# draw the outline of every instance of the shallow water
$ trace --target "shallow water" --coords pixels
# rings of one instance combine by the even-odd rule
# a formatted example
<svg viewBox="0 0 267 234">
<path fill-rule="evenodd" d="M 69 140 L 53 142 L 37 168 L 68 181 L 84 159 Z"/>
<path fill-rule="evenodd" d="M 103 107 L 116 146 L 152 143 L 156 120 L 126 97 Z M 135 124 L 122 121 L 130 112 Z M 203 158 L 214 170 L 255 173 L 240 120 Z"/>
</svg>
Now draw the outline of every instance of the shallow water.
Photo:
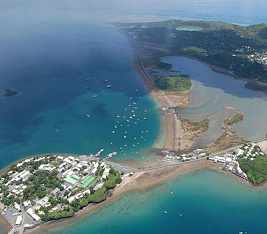
<svg viewBox="0 0 267 234">
<path fill-rule="evenodd" d="M 245 114 L 245 119 L 233 127 L 238 131 L 246 140 L 256 140 L 265 136 L 267 132 L 267 96 L 263 93 L 250 90 L 244 87 L 245 82 L 243 81 L 236 80 L 228 76 L 213 71 L 208 65 L 192 59 L 176 56 L 172 57 L 165 57 L 161 60 L 173 65 L 173 70 L 179 71 L 184 74 L 188 74 L 193 82 L 193 88 L 191 92 L 191 99 L 188 106 L 177 109 L 178 114 L 181 118 L 185 118 L 194 121 L 200 121 L 210 116 L 211 116 L 210 125 L 210 129 L 200 138 L 199 145 L 208 143 L 218 138 L 222 134 L 221 125 L 222 121 L 236 114 L 236 112 L 225 108 L 226 107 L 233 107 Z"/>
<path fill-rule="evenodd" d="M 239 0 L 203 0 L 172 0 L 168 2 L 159 0 L 137 1 L 116 0 L 111 2 L 106 0 L 72 1 L 35 1 L 0 1 L 0 89 L 11 88 L 21 91 L 19 96 L 7 99 L 0 98 L 0 168 L 25 156 L 49 152 L 88 153 L 96 151 L 103 147 L 108 151 L 117 150 L 124 141 L 122 132 L 115 136 L 111 132 L 117 120 L 117 115 L 123 115 L 125 106 L 130 104 L 130 97 L 138 98 L 138 115 L 144 115 L 144 107 L 148 110 L 145 115 L 148 121 L 140 121 L 140 128 L 145 127 L 150 133 L 142 144 L 145 153 L 136 154 L 139 159 L 146 154 L 159 133 L 159 119 L 157 111 L 139 77 L 133 70 L 130 62 L 131 52 L 127 39 L 115 30 L 102 23 L 119 22 L 154 21 L 173 18 L 188 18 L 223 21 L 244 24 L 251 24 L 267 22 L 266 13 L 266 2 L 262 0 L 247 1 Z M 179 182 L 170 182 L 146 192 L 130 194 L 91 216 L 72 223 L 64 229 L 64 233 L 95 233 L 135 233 L 179 233 L 237 233 L 242 230 L 251 233 L 266 233 L 266 190 L 253 190 L 228 177 L 211 171 L 186 176 Z M 103 84 L 104 79 L 112 81 L 112 89 L 107 90 Z M 140 129 L 132 128 L 131 136 L 135 137 Z M 246 101 L 262 100 L 261 94 Z M 55 229 L 50 232 L 62 233 L 62 229 Z M 116 158 L 128 159 L 122 153 Z M 210 110 L 208 103 L 212 104 L 214 100 L 209 100 L 206 108 Z M 127 154 L 128 158 L 133 158 L 130 150 Z M 89 75 L 92 81 L 84 81 Z M 168 214 L 164 215 L 162 210 L 167 210 Z M 170 196 L 170 191 L 174 191 L 174 196 Z M 92 85 L 90 91 L 85 88 Z M 222 112 L 226 116 L 233 114 Z M 206 100 L 205 93 L 201 96 Z M 244 128 L 244 133 L 250 132 Z M 98 94 L 97 98 L 90 97 Z M 219 134 L 217 129 L 214 134 Z M 88 118 L 87 114 L 93 117 Z M 180 212 L 183 216 L 179 217 Z"/>
<path fill-rule="evenodd" d="M 127 233 L 238 233 L 241 231 L 251 233 L 266 233 L 267 229 L 267 225 L 265 221 L 267 217 L 267 204 L 266 199 L 267 193 L 267 189 L 253 189 L 238 179 L 218 172 L 207 170 L 203 170 L 194 173 L 182 176 L 146 191 L 123 195 L 120 199 L 97 212 L 92 215 L 88 215 L 69 225 L 45 232 L 54 234 L 61 233 L 112 233 L 116 234 L 123 233 L 127 230 Z M 163 214 L 165 209 L 168 214 Z"/>
</svg>

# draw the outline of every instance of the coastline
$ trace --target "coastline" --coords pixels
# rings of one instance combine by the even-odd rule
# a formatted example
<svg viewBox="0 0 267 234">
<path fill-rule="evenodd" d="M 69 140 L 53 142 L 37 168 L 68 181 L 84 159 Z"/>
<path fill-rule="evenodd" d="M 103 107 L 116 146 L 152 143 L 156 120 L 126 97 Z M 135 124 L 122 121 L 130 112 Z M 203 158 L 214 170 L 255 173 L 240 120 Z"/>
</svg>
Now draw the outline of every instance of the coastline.
<svg viewBox="0 0 267 234">
<path fill-rule="evenodd" d="M 178 56 L 191 59 L 197 61 L 198 61 L 210 67 L 213 71 L 221 74 L 226 75 L 236 80 L 238 80 L 243 81 L 248 83 L 251 82 L 253 83 L 256 80 L 252 80 L 245 78 L 241 77 L 237 77 L 235 76 L 231 73 L 225 69 L 221 67 L 214 65 L 211 64 L 200 59 L 186 55 L 172 55 L 174 56 Z M 250 90 L 263 92 L 263 93 L 267 94 L 267 90 L 255 89 L 248 88 L 245 84 L 245 88 L 246 88 Z"/>
<path fill-rule="evenodd" d="M 121 184 L 119 184 L 111 194 L 104 202 L 94 205 L 90 205 L 82 210 L 76 213 L 73 217 L 60 220 L 56 221 L 52 221 L 45 223 L 39 225 L 31 229 L 26 229 L 25 233 L 29 234 L 33 233 L 37 233 L 40 231 L 47 231 L 53 228 L 69 224 L 70 222 L 74 222 L 79 219 L 92 214 L 97 211 L 106 207 L 112 202 L 115 201 L 125 194 L 130 192 L 134 192 L 143 191 L 165 182 L 167 180 L 173 178 L 180 175 L 184 175 L 190 173 L 203 169 L 210 169 L 222 172 L 220 169 L 221 164 L 213 162 L 209 160 L 195 162 L 187 164 L 183 164 L 172 168 L 168 168 L 157 170 L 153 170 L 145 172 L 137 172 L 132 176 L 124 179 Z"/>
<path fill-rule="evenodd" d="M 9 233 L 12 229 L 12 228 L 9 224 L 0 213 L 0 225 L 1 229 L 4 229 L 5 231 L 5 233 Z"/>
<path fill-rule="evenodd" d="M 141 77 L 146 86 L 153 96 L 158 102 L 163 107 L 177 107 L 178 102 L 170 97 L 175 95 L 175 99 L 180 99 L 180 106 L 185 106 L 189 103 L 190 97 L 190 90 L 176 94 L 165 93 L 156 87 L 153 80 L 143 67 L 141 60 L 140 53 L 140 49 L 138 45 L 132 37 L 122 30 L 118 29 L 128 40 L 132 49 L 132 65 L 135 70 Z M 165 115 L 166 127 L 166 137 L 164 145 L 164 149 L 174 151 L 179 151 L 190 150 L 194 145 L 197 139 L 197 138 L 193 140 L 190 144 L 187 142 L 182 141 L 184 135 L 184 131 L 182 128 L 182 124 L 180 119 L 177 115 L 173 109 L 169 109 L 171 114 L 169 115 Z M 188 133 L 191 134 L 193 137 L 193 133 Z"/>
<path fill-rule="evenodd" d="M 72 217 L 64 219 L 43 223 L 31 229 L 26 229 L 25 232 L 27 234 L 37 233 L 41 231 L 48 231 L 53 228 L 57 228 L 61 226 L 67 225 L 76 221 L 82 218 L 88 217 L 98 211 L 105 208 L 113 202 L 120 198 L 127 193 L 132 192 L 144 191 L 158 185 L 162 184 L 168 180 L 177 178 L 179 181 L 179 176 L 180 176 L 195 172 L 199 170 L 213 170 L 226 175 L 230 176 L 234 179 L 243 184 L 255 189 L 260 189 L 265 187 L 266 183 L 259 185 L 255 185 L 233 174 L 226 171 L 221 170 L 223 163 L 215 163 L 209 160 L 203 160 L 205 161 L 191 162 L 193 163 L 184 164 L 174 167 L 157 170 L 153 170 L 145 172 L 136 172 L 134 175 L 123 180 L 121 184 L 119 184 L 107 199 L 103 202 L 98 204 L 92 205 L 87 206 L 82 210 L 78 212 Z"/>
<path fill-rule="evenodd" d="M 126 193 L 133 191 L 138 191 L 148 189 L 159 184 L 164 182 L 169 179 L 179 175 L 191 173 L 197 170 L 206 169 L 210 169 L 217 170 L 223 173 L 230 174 L 219 169 L 220 164 L 215 164 L 209 161 L 200 161 L 202 162 L 197 162 L 176 166 L 172 168 L 165 169 L 155 170 L 148 172 L 137 172 L 131 177 L 127 178 L 119 185 L 116 188 L 107 199 L 107 200 L 99 204 L 95 205 L 90 205 L 82 210 L 76 213 L 73 217 L 56 221 L 52 221 L 39 225 L 35 228 L 26 230 L 25 233 L 33 233 L 44 230 L 45 231 L 51 228 L 63 225 L 76 220 L 86 215 L 91 211 L 90 215 L 98 210 L 107 206 L 112 202 L 119 198 Z M 138 59 L 138 48 L 132 50 L 133 54 L 137 53 L 133 59 L 131 63 L 135 64 L 134 68 L 141 76 L 144 82 L 152 94 L 161 105 L 166 104 L 165 106 L 171 103 L 172 105 L 172 102 L 164 92 L 157 90 L 152 81 L 143 70 Z M 170 116 L 165 116 L 166 122 L 167 135 L 165 140 L 164 147 L 177 147 L 176 143 L 175 134 L 179 134 L 180 138 L 181 138 L 179 126 L 177 127 L 175 120 L 180 121 L 175 113 Z M 266 181 L 261 185 L 255 185 L 247 183 L 253 187 L 261 187 L 266 185 Z M 10 166 L 10 165 L 0 171 L 0 174 L 7 170 Z M 0 219 L 0 224 L 2 227 L 2 216 Z M 161 137 L 159 135 L 158 139 Z M 162 131 L 159 133 L 162 134 Z M 241 180 L 245 182 L 244 180 L 240 179 Z"/>
</svg>

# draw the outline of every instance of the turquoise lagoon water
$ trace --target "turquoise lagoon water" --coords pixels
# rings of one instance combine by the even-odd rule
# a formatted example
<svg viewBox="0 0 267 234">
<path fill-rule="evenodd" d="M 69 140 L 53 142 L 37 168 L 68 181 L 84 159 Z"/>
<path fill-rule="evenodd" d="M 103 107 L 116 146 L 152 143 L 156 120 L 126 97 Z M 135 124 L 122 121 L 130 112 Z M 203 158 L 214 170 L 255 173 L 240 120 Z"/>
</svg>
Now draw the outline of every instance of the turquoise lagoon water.
<svg viewBox="0 0 267 234">
<path fill-rule="evenodd" d="M 157 111 L 139 77 L 131 67 L 131 53 L 129 44 L 123 35 L 103 23 L 116 22 L 153 21 L 174 18 L 188 18 L 223 21 L 244 24 L 266 23 L 266 2 L 262 0 L 247 1 L 239 0 L 203 0 L 172 0 L 168 2 L 159 0 L 137 1 L 108 1 L 104 0 L 74 1 L 40 1 L 0 1 L 0 89 L 10 88 L 20 91 L 20 96 L 9 98 L 0 98 L 0 169 L 20 158 L 30 155 L 50 152 L 83 154 L 97 151 L 101 148 L 106 148 L 105 152 L 118 151 L 117 159 L 140 159 L 147 154 L 159 132 L 159 117 Z M 213 233 L 237 233 L 242 230 L 251 233 L 266 233 L 266 190 L 251 189 L 228 176 L 209 171 L 198 172 L 164 184 L 151 190 L 127 195 L 98 212 L 73 223 L 66 227 L 48 231 L 54 233 Z M 227 99 L 233 96 L 241 102 L 252 101 L 252 112 L 259 111 L 254 108 L 253 98 L 263 103 L 264 97 L 260 94 L 251 95 L 247 98 L 237 96 L 237 91 L 244 90 L 242 81 L 239 89 L 230 91 L 224 86 L 212 91 L 229 93 Z M 214 89 L 213 80 L 207 79 L 200 91 L 205 100 L 204 86 L 209 87 L 208 81 Z M 106 78 L 113 87 L 107 90 L 103 82 Z M 129 119 L 133 109 L 138 125 Z M 234 115 L 231 111 L 223 112 L 218 117 Z M 206 101 L 207 110 L 212 112 L 207 103 L 213 104 L 214 100 Z M 200 64 L 195 64 L 199 69 L 210 72 Z M 189 117 L 189 108 L 181 111 Z M 131 127 L 124 121 L 123 116 L 131 122 Z M 203 118 L 195 111 L 197 120 Z M 262 135 L 264 130 L 260 129 L 256 134 Z M 213 113 L 218 113 L 217 103 Z M 142 133 L 144 138 L 135 139 Z M 244 134 L 250 130 L 240 129 Z M 253 126 L 258 122 L 247 123 Z M 203 141 L 211 140 L 206 136 Z M 165 216 L 163 210 L 169 211 Z M 85 81 L 89 76 L 91 81 Z M 217 129 L 215 135 L 220 133 Z"/>
<path fill-rule="evenodd" d="M 236 111 L 227 109 L 224 107 L 233 107 L 245 114 L 245 119 L 234 127 L 246 140 L 256 140 L 266 136 L 267 130 L 267 98 L 266 94 L 244 88 L 245 82 L 236 80 L 226 75 L 215 72 L 207 65 L 195 60 L 187 58 L 173 56 L 175 57 L 165 57 L 161 60 L 173 65 L 172 69 L 181 73 L 187 74 L 192 78 L 193 84 L 193 88 L 191 92 L 191 99 L 188 106 L 177 109 L 179 117 L 189 119 L 193 121 L 200 121 L 210 116 L 210 129 L 199 139 L 198 146 L 211 142 L 216 139 L 222 134 L 221 123 L 226 119 L 235 115 Z"/>
<path fill-rule="evenodd" d="M 116 201 L 95 213 L 84 217 L 79 220 L 64 227 L 56 228 L 52 230 L 41 232 L 50 234 L 69 233 L 90 233 L 94 234 L 107 233 L 118 234 L 126 232 L 130 234 L 143 233 L 238 233 L 242 231 L 249 233 L 266 233 L 267 229 L 267 225 L 265 221 L 267 217 L 266 211 L 267 207 L 266 197 L 267 195 L 267 189 L 255 189 L 248 186 L 238 179 L 233 179 L 231 175 L 226 175 L 221 173 L 208 170 L 204 170 L 179 177 L 147 191 L 138 192 L 124 195 Z M 163 214 L 165 210 L 168 214 Z"/>
</svg>

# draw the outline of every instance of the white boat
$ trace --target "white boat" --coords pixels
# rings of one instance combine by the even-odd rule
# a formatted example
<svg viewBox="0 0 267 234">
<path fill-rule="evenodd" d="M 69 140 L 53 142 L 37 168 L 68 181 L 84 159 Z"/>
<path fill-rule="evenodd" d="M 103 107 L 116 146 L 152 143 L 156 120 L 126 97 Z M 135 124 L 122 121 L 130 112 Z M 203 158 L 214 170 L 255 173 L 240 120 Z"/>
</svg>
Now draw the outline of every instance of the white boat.
<svg viewBox="0 0 267 234">
<path fill-rule="evenodd" d="M 164 214 L 167 214 L 167 211 L 164 211 Z"/>
<path fill-rule="evenodd" d="M 111 85 L 107 85 L 106 88 L 111 88 Z"/>
</svg>

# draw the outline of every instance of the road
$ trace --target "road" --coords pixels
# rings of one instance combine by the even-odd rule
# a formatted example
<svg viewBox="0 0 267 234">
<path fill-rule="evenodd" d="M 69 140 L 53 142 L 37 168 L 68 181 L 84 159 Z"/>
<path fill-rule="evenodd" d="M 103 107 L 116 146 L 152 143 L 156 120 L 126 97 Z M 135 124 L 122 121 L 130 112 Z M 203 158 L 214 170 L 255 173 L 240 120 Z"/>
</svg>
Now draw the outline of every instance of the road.
<svg viewBox="0 0 267 234">
<path fill-rule="evenodd" d="M 155 170 L 163 169 L 167 168 L 178 167 L 179 165 L 197 162 L 200 161 L 206 160 L 206 157 L 202 158 L 201 158 L 184 162 L 175 162 L 168 164 L 159 165 L 155 166 L 141 168 L 131 167 L 133 166 L 124 165 L 120 163 L 108 161 L 105 161 L 112 166 L 117 170 L 121 172 L 127 173 L 136 172 L 143 172 Z M 232 147 L 210 154 L 209 157 L 213 157 L 221 155 L 237 149 L 241 147 L 243 144 L 240 145 Z M 267 138 L 263 138 L 256 141 L 250 142 L 252 143 L 256 143 L 258 142 L 267 140 Z"/>
</svg>

